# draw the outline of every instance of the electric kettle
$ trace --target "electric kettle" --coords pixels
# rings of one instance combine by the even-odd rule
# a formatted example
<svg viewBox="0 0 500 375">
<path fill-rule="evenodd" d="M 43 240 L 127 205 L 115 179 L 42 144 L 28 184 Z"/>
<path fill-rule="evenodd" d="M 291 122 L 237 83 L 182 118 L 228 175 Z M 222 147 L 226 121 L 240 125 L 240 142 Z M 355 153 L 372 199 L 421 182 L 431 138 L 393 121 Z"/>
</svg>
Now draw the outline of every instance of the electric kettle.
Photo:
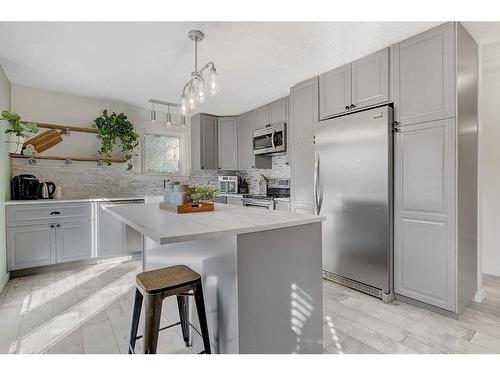
<svg viewBox="0 0 500 375">
<path fill-rule="evenodd" d="M 53 198 L 56 187 L 56 185 L 52 182 L 41 182 L 39 186 L 39 198 L 44 199 L 51 199 Z"/>
</svg>

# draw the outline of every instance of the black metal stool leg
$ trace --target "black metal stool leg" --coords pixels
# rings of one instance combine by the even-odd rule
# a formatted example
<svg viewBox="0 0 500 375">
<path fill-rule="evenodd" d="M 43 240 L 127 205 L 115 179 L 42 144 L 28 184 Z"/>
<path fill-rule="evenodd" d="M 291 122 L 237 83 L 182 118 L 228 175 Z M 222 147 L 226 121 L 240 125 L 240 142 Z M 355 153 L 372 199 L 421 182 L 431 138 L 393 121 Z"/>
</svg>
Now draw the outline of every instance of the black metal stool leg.
<svg viewBox="0 0 500 375">
<path fill-rule="evenodd" d="M 195 285 L 194 290 L 194 296 L 200 325 L 200 329 L 202 334 L 203 342 L 204 344 L 205 354 L 211 354 L 210 342 L 206 314 L 204 302 L 203 291 L 201 281 Z"/>
<path fill-rule="evenodd" d="M 181 325 L 182 333 L 186 348 L 190 346 L 190 337 L 189 314 L 189 297 L 185 295 L 177 295 L 177 299 L 179 314 Z"/>
<path fill-rule="evenodd" d="M 143 296 L 136 287 L 136 291 L 134 301 L 134 305 L 132 319 L 131 330 L 129 344 L 129 349 L 128 353 L 132 355 L 135 351 L 135 346 L 138 329 L 140 319 L 141 307 L 142 309 Z"/>
<path fill-rule="evenodd" d="M 162 305 L 162 298 L 158 295 L 151 295 L 145 294 L 145 313 L 144 344 L 143 353 L 146 354 L 156 354 L 157 348 L 160 325 Z"/>
</svg>

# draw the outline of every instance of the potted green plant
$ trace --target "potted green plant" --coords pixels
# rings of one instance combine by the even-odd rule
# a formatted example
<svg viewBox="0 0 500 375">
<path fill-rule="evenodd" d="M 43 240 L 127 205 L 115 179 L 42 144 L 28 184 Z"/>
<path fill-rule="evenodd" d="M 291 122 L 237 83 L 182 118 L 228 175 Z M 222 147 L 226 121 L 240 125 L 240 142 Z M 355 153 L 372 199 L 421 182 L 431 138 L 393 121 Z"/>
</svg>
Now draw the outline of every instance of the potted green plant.
<svg viewBox="0 0 500 375">
<path fill-rule="evenodd" d="M 191 188 L 191 198 L 193 202 L 213 202 L 215 197 L 218 192 L 217 188 L 211 185 L 201 185 L 199 186 L 195 186 Z"/>
<path fill-rule="evenodd" d="M 0 120 L 4 120 L 8 122 L 9 126 L 5 131 L 7 138 L 6 142 L 8 146 L 8 153 L 20 154 L 22 151 L 23 145 L 28 138 L 31 133 L 37 133 L 39 129 L 38 128 L 36 123 L 26 121 L 22 121 L 20 115 L 14 112 L 8 111 L 2 111 Z"/>
<path fill-rule="evenodd" d="M 134 124 L 128 120 L 127 116 L 123 113 L 117 114 L 114 112 L 109 115 L 107 110 L 105 109 L 102 114 L 94 120 L 93 127 L 98 129 L 101 140 L 101 147 L 98 153 L 103 156 L 103 160 L 109 165 L 110 165 L 111 154 L 117 141 L 121 143 L 121 150 L 125 155 L 126 160 L 128 160 L 128 166 L 127 170 L 131 170 L 133 166 L 131 159 L 134 154 L 134 150 L 139 146 L 139 134 L 134 131 Z"/>
</svg>

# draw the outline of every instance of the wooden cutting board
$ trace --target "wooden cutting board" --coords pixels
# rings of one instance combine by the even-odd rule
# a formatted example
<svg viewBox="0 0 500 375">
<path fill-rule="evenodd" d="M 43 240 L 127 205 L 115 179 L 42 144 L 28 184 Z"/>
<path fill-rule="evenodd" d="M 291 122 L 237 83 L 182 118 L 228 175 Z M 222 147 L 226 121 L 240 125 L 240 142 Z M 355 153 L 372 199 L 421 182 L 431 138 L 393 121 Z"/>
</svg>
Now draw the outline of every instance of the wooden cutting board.
<svg viewBox="0 0 500 375">
<path fill-rule="evenodd" d="M 54 129 L 51 129 L 25 142 L 24 146 L 31 144 L 35 149 L 39 153 L 40 153 L 56 145 L 62 141 L 62 134 L 64 133 L 58 131 Z"/>
</svg>

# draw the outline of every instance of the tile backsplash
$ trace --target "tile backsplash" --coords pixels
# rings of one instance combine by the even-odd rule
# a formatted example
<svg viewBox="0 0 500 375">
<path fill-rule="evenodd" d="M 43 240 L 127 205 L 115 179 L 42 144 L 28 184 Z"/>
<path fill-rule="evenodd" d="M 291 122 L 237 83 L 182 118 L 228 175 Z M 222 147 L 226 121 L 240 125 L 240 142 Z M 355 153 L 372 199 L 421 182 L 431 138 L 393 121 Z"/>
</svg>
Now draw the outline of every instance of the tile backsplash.
<svg viewBox="0 0 500 375">
<path fill-rule="evenodd" d="M 63 197 L 67 199 L 97 197 L 135 197 L 157 195 L 161 195 L 163 191 L 163 183 L 164 177 L 139 174 L 125 170 L 127 165 L 115 164 L 108 166 L 99 166 L 95 163 L 87 162 L 74 162 L 67 166 L 62 161 L 38 160 L 36 165 L 32 165 L 25 159 L 12 159 L 12 175 L 27 174 L 33 174 L 42 181 L 52 181 L 58 186 L 62 187 Z M 272 169 L 256 169 L 237 171 L 236 175 L 248 180 L 250 193 L 259 193 L 259 181 L 261 173 L 270 178 L 290 178 L 290 169 L 286 162 L 286 155 L 274 155 L 272 159 Z M 195 171 L 190 174 L 189 181 L 190 185 L 210 184 L 217 185 L 217 176 L 223 174 L 232 174 L 236 172 L 218 171 Z"/>
</svg>

